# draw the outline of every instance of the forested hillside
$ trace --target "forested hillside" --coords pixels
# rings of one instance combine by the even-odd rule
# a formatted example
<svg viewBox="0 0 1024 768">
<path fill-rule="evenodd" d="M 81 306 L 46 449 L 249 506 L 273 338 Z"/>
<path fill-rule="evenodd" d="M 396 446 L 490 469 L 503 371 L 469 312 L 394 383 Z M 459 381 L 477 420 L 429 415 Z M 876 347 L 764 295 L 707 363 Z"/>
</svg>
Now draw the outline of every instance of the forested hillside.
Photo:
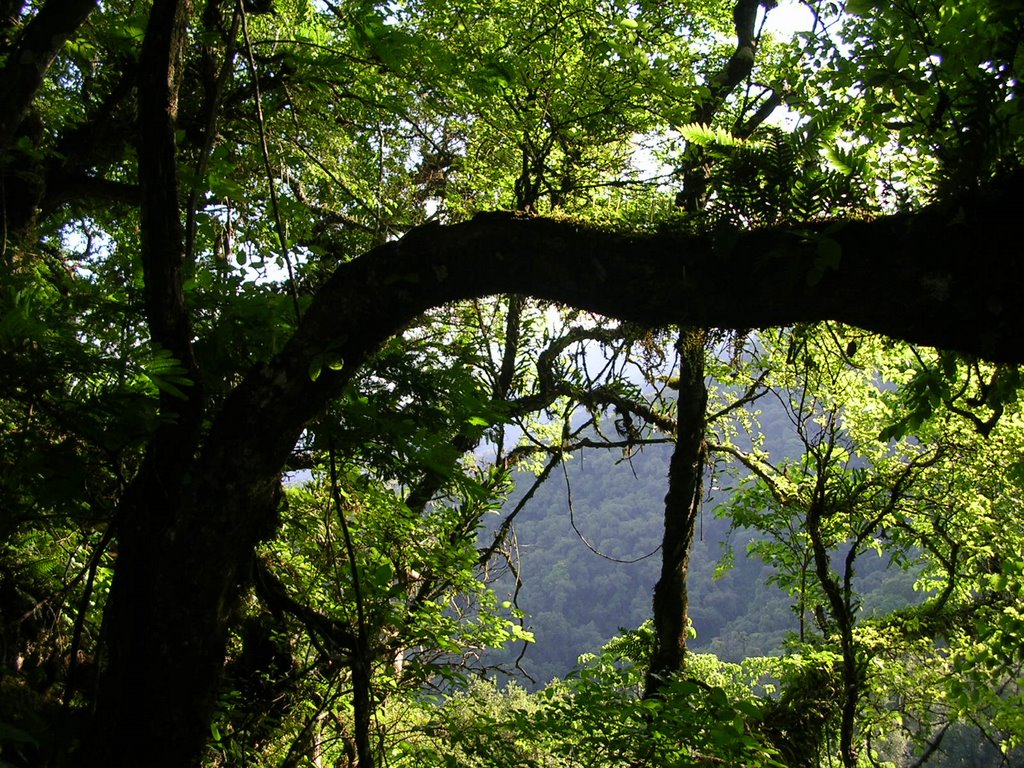
<svg viewBox="0 0 1024 768">
<path fill-rule="evenodd" d="M 597 768 L 724 765 L 781 768 L 1019 765 L 1024 739 L 1024 321 L 1019 228 L 1024 205 L 1024 3 L 1010 0 L 0 0 L 0 764 L 17 768 L 378 768 Z M 499 688 L 479 676 L 490 663 L 512 670 L 525 643 L 539 689 Z M 733 569 L 714 581 L 723 537 L 733 544 Z"/>
<path fill-rule="evenodd" d="M 515 529 L 521 583 L 515 603 L 526 615 L 525 627 L 536 636 L 521 660 L 521 672 L 519 682 L 532 688 L 576 669 L 579 656 L 595 652 L 622 629 L 633 629 L 651 618 L 651 592 L 658 574 L 663 502 L 670 447 L 654 445 L 626 459 L 620 451 L 590 451 L 574 457 L 567 463 L 566 474 L 552 477 L 517 518 Z M 724 661 L 738 663 L 746 657 L 780 653 L 785 639 L 799 632 L 793 599 L 771 581 L 775 570 L 746 549 L 756 533 L 733 529 L 728 515 L 715 512 L 736 481 L 722 470 L 719 487 L 706 496 L 693 547 L 689 578 L 691 594 L 690 615 L 696 635 L 690 646 L 697 653 L 712 653 Z M 892 566 L 885 555 L 875 555 L 858 568 L 857 585 L 863 614 L 878 615 L 921 602 L 925 596 L 914 589 L 916 571 Z M 493 586 L 503 600 L 516 597 L 514 579 L 506 575 Z M 487 658 L 507 666 L 523 648 L 518 643 L 502 655 L 489 654 Z M 513 493 L 505 510 L 513 508 L 521 494 Z M 526 485 L 527 478 L 520 477 L 516 486 Z"/>
<path fill-rule="evenodd" d="M 485 657 L 486 678 L 512 686 L 503 694 L 485 685 L 473 687 L 469 706 L 530 707 L 515 691 L 518 685 L 547 697 L 564 685 L 551 678 L 588 679 L 610 660 L 620 661 L 636 651 L 631 638 L 644 638 L 631 630 L 650 618 L 650 586 L 658 576 L 657 552 L 649 548 L 659 537 L 664 487 L 670 450 L 664 445 L 649 445 L 639 452 L 613 450 L 589 451 L 567 461 L 564 473 L 550 479 L 516 516 L 515 549 L 519 588 L 508 574 L 494 584 L 502 596 L 514 599 L 534 640 Z M 745 685 L 777 676 L 784 667 L 761 657 L 784 657 L 826 631 L 817 615 L 801 631 L 797 597 L 779 585 L 780 568 L 766 565 L 765 532 L 736 527 L 730 513 L 730 498 L 750 472 L 734 463 L 716 467 L 692 547 L 689 576 L 690 615 L 696 634 L 689 644 L 696 673 Z M 925 601 L 937 597 L 921 574 L 927 555 L 880 548 L 859 561 L 853 581 L 860 624 L 884 628 L 894 615 L 910 615 Z M 1004 756 L 984 729 L 965 723 L 944 728 L 941 743 L 924 762 L 910 750 L 910 742 L 894 728 L 877 732 L 876 754 L 898 766 L 925 764 L 932 766 L 1024 765 L 1024 752 L 1018 749 Z M 797 443 L 790 433 L 795 427 L 775 397 L 750 404 L 758 437 L 784 457 Z M 522 491 L 533 479 L 521 475 L 504 512 L 518 509 Z M 832 558 L 840 561 L 852 543 L 836 541 Z M 616 677 L 606 666 L 604 685 Z M 886 703 L 898 714 L 899 703 Z"/>
</svg>

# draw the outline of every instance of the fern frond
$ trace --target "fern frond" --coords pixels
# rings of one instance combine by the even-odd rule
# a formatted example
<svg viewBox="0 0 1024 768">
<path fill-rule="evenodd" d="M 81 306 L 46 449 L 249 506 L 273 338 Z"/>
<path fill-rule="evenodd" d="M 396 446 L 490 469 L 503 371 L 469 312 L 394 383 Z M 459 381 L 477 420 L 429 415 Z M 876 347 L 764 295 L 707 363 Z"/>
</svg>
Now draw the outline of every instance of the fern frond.
<svg viewBox="0 0 1024 768">
<path fill-rule="evenodd" d="M 869 170 L 869 166 L 865 157 L 852 151 L 844 150 L 838 147 L 826 147 L 821 153 L 834 169 L 847 176 L 866 176 Z"/>
<path fill-rule="evenodd" d="M 703 147 L 712 146 L 746 148 L 756 148 L 762 144 L 758 140 L 746 139 L 738 137 L 721 127 L 714 127 L 700 123 L 688 123 L 677 129 L 682 137 L 692 144 Z"/>
</svg>

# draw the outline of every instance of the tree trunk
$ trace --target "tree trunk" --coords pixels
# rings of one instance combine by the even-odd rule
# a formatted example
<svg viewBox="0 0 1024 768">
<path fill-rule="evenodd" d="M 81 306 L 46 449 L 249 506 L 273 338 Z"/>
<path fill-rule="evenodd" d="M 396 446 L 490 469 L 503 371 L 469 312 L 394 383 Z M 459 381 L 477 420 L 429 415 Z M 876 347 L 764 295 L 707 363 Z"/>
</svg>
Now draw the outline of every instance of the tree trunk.
<svg viewBox="0 0 1024 768">
<path fill-rule="evenodd" d="M 844 768 L 856 768 L 859 759 L 855 741 L 856 731 L 856 715 L 863 682 L 854 635 L 854 616 L 848 593 L 844 594 L 831 569 L 831 559 L 822 535 L 821 525 L 824 517 L 833 513 L 825 484 L 832 447 L 831 443 L 824 458 L 817 460 L 817 480 L 813 498 L 807 514 L 806 527 L 813 549 L 816 576 L 828 600 L 830 612 L 838 627 L 842 654 L 842 675 L 843 687 L 840 717 L 840 735 L 839 752 Z"/>
<path fill-rule="evenodd" d="M 139 177 L 142 190 L 140 240 L 145 287 L 145 313 L 153 344 L 183 365 L 191 382 L 184 396 L 161 392 L 161 424 L 148 447 L 142 467 L 120 503 L 117 518 L 117 565 L 105 613 L 101 668 L 94 719 L 80 763 L 89 766 L 186 766 L 198 764 L 209 732 L 230 622 L 249 574 L 254 548 L 277 504 L 274 484 L 257 484 L 250 494 L 233 493 L 220 474 L 203 473 L 203 467 L 217 469 L 216 463 L 196 463 L 205 404 L 201 376 L 191 350 L 192 331 L 181 288 L 185 257 L 179 202 L 174 138 L 182 53 L 187 39 L 188 3 L 177 0 L 156 0 L 151 10 L 139 65 Z"/>
<path fill-rule="evenodd" d="M 96 712 L 81 765 L 110 768 L 142 765 L 173 768 L 198 765 L 207 739 L 225 654 L 227 633 L 237 608 L 242 587 L 249 579 L 250 561 L 258 536 L 243 530 L 226 531 L 216 511 L 186 492 L 186 499 L 175 503 L 167 499 L 166 489 L 143 477 L 133 485 L 122 511 L 115 578 L 104 617 L 105 651 Z M 270 494 L 261 505 L 232 510 L 251 520 L 272 518 L 277 499 Z"/>
<path fill-rule="evenodd" d="M 655 631 L 655 644 L 645 684 L 645 698 L 656 695 L 668 677 L 684 670 L 688 622 L 688 570 L 691 547 L 703 493 L 703 469 L 705 457 L 705 438 L 707 391 L 704 373 L 706 332 L 699 329 L 682 329 L 679 339 L 680 368 L 677 403 L 677 430 L 675 447 L 669 466 L 669 489 L 665 499 L 665 517 L 662 547 L 662 565 L 660 577 L 654 589 L 653 616 Z"/>
</svg>

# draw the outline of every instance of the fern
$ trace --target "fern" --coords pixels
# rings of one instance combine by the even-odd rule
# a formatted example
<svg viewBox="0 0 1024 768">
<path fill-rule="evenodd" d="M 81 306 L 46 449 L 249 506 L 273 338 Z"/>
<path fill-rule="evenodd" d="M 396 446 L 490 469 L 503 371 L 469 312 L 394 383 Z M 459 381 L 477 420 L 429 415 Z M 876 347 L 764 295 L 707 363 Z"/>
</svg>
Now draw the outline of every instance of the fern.
<svg viewBox="0 0 1024 768">
<path fill-rule="evenodd" d="M 699 123 L 689 123 L 678 128 L 680 135 L 689 143 L 703 147 L 730 147 L 751 148 L 759 146 L 759 141 L 737 137 L 722 128 Z"/>
<path fill-rule="evenodd" d="M 186 399 L 186 395 L 181 388 L 192 386 L 193 382 L 187 377 L 188 372 L 177 358 L 168 350 L 156 346 L 149 360 L 144 362 L 144 375 L 159 391 L 164 392 L 178 399 Z"/>
<path fill-rule="evenodd" d="M 741 225 L 775 225 L 833 215 L 837 209 L 856 205 L 863 197 L 863 181 L 870 172 L 865 158 L 854 150 L 836 147 L 836 138 L 846 114 L 843 109 L 816 116 L 798 131 L 787 132 L 776 126 L 763 126 L 758 139 L 741 139 L 722 129 L 696 124 L 680 129 L 684 136 L 698 146 L 728 147 L 729 152 L 719 156 L 712 182 L 713 190 L 707 213 L 712 220 L 724 220 Z"/>
<path fill-rule="evenodd" d="M 827 159 L 834 169 L 846 175 L 862 177 L 867 175 L 869 171 L 869 166 L 866 158 L 850 150 L 844 150 L 838 147 L 826 147 L 822 152 L 823 156 Z"/>
</svg>

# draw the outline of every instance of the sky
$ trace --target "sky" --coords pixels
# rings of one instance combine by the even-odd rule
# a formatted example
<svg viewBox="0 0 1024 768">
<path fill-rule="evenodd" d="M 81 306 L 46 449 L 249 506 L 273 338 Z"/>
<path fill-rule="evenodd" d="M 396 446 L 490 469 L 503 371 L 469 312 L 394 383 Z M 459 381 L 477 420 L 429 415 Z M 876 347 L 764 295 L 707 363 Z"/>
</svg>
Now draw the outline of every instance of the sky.
<svg viewBox="0 0 1024 768">
<path fill-rule="evenodd" d="M 783 37 L 790 37 L 799 31 L 809 31 L 812 27 L 814 19 L 812 12 L 806 5 L 795 0 L 780 0 L 778 6 L 769 12 L 766 30 Z"/>
</svg>

